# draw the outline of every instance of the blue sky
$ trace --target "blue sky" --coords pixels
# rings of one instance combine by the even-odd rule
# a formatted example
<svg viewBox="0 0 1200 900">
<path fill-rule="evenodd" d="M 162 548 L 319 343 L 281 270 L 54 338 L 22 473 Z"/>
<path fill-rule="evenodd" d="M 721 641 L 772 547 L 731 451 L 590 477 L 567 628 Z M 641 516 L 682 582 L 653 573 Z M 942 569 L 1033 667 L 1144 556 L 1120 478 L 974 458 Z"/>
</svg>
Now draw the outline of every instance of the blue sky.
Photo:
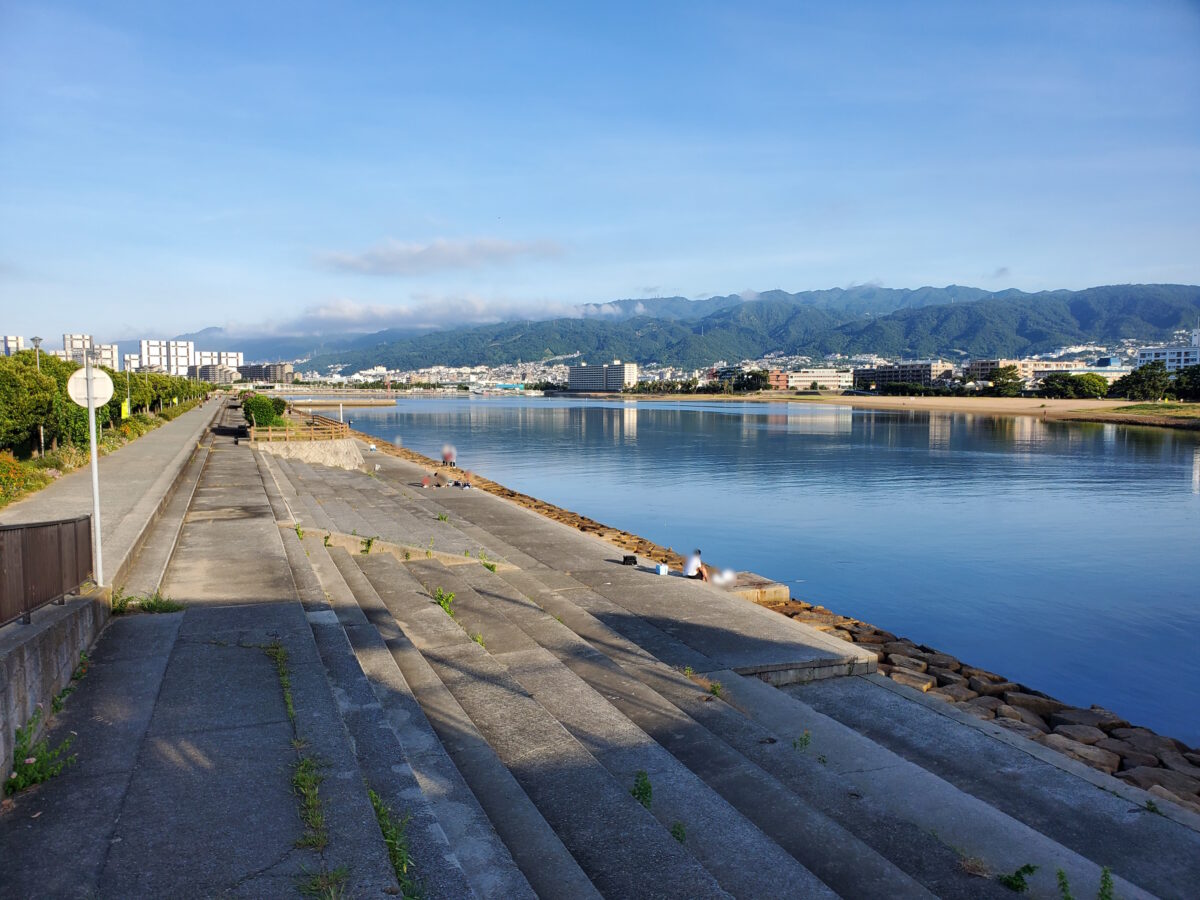
<svg viewBox="0 0 1200 900">
<path fill-rule="evenodd" d="M 1032 290 L 1133 282 L 1200 282 L 1200 3 L 1190 2 L 703 3 L 230 3 L 0 2 L 0 332 L 21 334 L 90 331 L 105 339 L 174 334 L 216 324 L 242 331 L 329 331 L 551 315 L 580 303 L 634 296 L 702 296 L 779 288 L 796 291 L 873 281 L 891 287 L 957 284 Z"/>
</svg>

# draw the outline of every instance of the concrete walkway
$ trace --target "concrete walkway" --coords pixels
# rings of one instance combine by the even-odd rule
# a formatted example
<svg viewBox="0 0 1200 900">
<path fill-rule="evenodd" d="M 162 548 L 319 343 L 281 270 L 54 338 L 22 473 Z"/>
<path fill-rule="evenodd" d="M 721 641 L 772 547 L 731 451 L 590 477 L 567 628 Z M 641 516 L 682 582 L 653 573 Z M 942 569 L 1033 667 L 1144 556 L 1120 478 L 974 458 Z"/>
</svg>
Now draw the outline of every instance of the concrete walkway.
<svg viewBox="0 0 1200 900">
<path fill-rule="evenodd" d="M 74 733 L 76 762 L 54 780 L 19 796 L 0 817 L 0 896 L 124 897 L 145 896 L 200 896 L 293 897 L 316 876 L 340 873 L 347 897 L 384 896 L 397 890 L 396 881 L 296 590 L 288 560 L 251 450 L 218 436 L 200 480 L 163 583 L 164 594 L 187 605 L 183 612 L 114 618 L 94 648 L 89 671 L 56 719 L 50 737 L 53 745 Z M 293 777 L 304 759 L 312 759 L 323 779 L 318 790 L 324 822 L 318 830 L 302 819 Z"/>
</svg>

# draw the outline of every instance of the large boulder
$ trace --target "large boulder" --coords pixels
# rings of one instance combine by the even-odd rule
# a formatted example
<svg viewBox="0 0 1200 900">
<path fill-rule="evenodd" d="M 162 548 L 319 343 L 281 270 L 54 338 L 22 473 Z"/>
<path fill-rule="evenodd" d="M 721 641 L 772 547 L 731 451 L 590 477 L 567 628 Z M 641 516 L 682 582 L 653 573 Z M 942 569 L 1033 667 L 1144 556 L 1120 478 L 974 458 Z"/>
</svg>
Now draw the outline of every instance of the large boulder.
<svg viewBox="0 0 1200 900">
<path fill-rule="evenodd" d="M 1164 767 L 1196 779 L 1200 779 L 1200 767 L 1191 764 L 1182 754 L 1174 750 L 1165 750 L 1158 755 Z"/>
<path fill-rule="evenodd" d="M 950 684 L 937 687 L 930 691 L 931 695 L 936 694 L 954 702 L 963 703 L 973 699 L 980 695 L 963 685 Z"/>
<path fill-rule="evenodd" d="M 1126 742 L 1113 738 L 1106 738 L 1097 742 L 1095 746 L 1118 754 L 1121 758 L 1121 769 L 1130 769 L 1142 766 L 1155 767 L 1159 765 L 1159 759 L 1152 754 L 1147 754 L 1136 749 Z"/>
<path fill-rule="evenodd" d="M 1181 752 L 1187 749 L 1185 745 L 1169 737 L 1157 734 L 1148 729 L 1135 727 L 1126 728 L 1122 727 L 1110 730 L 1110 736 L 1126 741 L 1139 750 L 1157 755 L 1164 751 L 1168 752 L 1172 751 Z"/>
<path fill-rule="evenodd" d="M 1138 767 L 1117 773 L 1117 777 L 1144 789 L 1148 789 L 1154 785 L 1159 785 L 1184 799 L 1195 798 L 1200 794 L 1200 780 L 1167 769 L 1155 767 Z"/>
<path fill-rule="evenodd" d="M 1098 728 L 1086 725 L 1072 724 L 1061 724 L 1053 728 L 1054 733 L 1062 735 L 1077 742 L 1089 745 L 1095 745 L 1106 737 L 1105 733 Z"/>
<path fill-rule="evenodd" d="M 1018 707 L 1014 707 L 1003 704 L 995 709 L 997 717 L 1003 717 L 1018 720 L 1044 734 L 1052 730 L 1041 717 L 1029 710 Z"/>
<path fill-rule="evenodd" d="M 1112 774 L 1116 773 L 1120 765 L 1120 758 L 1117 754 L 1092 746 L 1078 742 L 1057 733 L 1040 736 L 1040 742 L 1057 751 L 1107 773 Z"/>
<path fill-rule="evenodd" d="M 982 708 L 994 713 L 998 708 L 1004 705 L 1002 698 L 987 696 L 981 696 L 969 702 L 971 706 Z"/>
<path fill-rule="evenodd" d="M 1043 717 L 1067 708 L 1066 704 L 1048 697 L 1017 691 L 1010 691 L 1004 694 L 1004 701 L 1009 705 L 1027 709 Z"/>
<path fill-rule="evenodd" d="M 1089 709 L 1067 708 L 1051 714 L 1048 722 L 1054 727 L 1067 724 L 1085 725 L 1107 731 L 1116 728 L 1128 727 L 1129 723 L 1112 712 L 1100 707 L 1093 707 Z"/>
<path fill-rule="evenodd" d="M 1002 717 L 997 715 L 994 722 L 1008 730 L 1034 740 L 1037 740 L 1043 737 L 1043 732 L 1025 723 L 1018 719 Z"/>
<path fill-rule="evenodd" d="M 968 680 L 968 686 L 973 690 L 982 695 L 1001 696 L 1006 693 L 1020 690 L 1018 685 L 1007 681 L 996 682 L 976 676 L 971 676 Z"/>
<path fill-rule="evenodd" d="M 897 667 L 892 670 L 889 676 L 892 680 L 924 692 L 928 691 L 937 685 L 936 679 L 932 676 L 906 668 Z"/>
<path fill-rule="evenodd" d="M 1200 813 L 1200 801 L 1195 800 L 1182 797 L 1164 788 L 1160 785 L 1153 785 L 1146 791 L 1158 798 L 1167 800 L 1173 802 L 1190 811 Z"/>
<path fill-rule="evenodd" d="M 957 671 L 961 665 L 957 659 L 949 655 L 941 653 L 934 652 L 926 655 L 925 658 L 930 667 L 935 667 Z"/>
<path fill-rule="evenodd" d="M 894 666 L 911 670 L 922 673 L 926 672 L 928 665 L 925 661 L 907 656 L 893 653 L 888 655 L 888 662 Z"/>
<path fill-rule="evenodd" d="M 953 684 L 967 686 L 967 678 L 952 670 L 933 666 L 930 666 L 927 670 L 928 674 L 933 675 L 938 681 L 939 685 Z"/>
</svg>

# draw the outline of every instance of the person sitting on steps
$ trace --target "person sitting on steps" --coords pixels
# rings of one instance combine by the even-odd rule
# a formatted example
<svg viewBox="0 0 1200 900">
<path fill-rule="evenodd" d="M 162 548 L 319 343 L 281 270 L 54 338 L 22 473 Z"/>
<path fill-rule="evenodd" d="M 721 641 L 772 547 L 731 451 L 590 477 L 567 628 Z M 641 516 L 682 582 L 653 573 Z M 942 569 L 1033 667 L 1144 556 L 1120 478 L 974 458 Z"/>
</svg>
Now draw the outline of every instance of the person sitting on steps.
<svg viewBox="0 0 1200 900">
<path fill-rule="evenodd" d="M 709 582 L 709 574 L 707 568 L 701 560 L 701 551 L 697 548 L 688 558 L 685 564 L 684 573 L 686 578 L 693 579 L 698 579 Z"/>
</svg>

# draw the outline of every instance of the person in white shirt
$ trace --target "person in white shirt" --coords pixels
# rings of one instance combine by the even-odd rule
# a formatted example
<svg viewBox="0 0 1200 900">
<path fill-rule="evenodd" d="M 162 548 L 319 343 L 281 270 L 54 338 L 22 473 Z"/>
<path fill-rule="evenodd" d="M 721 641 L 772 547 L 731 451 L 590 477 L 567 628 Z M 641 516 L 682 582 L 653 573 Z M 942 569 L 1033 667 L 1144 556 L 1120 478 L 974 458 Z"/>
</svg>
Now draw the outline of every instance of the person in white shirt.
<svg viewBox="0 0 1200 900">
<path fill-rule="evenodd" d="M 709 575 L 707 569 L 701 560 L 701 551 L 697 548 L 688 558 L 685 565 L 684 573 L 687 578 L 692 579 L 699 579 L 706 582 L 709 581 Z"/>
</svg>

